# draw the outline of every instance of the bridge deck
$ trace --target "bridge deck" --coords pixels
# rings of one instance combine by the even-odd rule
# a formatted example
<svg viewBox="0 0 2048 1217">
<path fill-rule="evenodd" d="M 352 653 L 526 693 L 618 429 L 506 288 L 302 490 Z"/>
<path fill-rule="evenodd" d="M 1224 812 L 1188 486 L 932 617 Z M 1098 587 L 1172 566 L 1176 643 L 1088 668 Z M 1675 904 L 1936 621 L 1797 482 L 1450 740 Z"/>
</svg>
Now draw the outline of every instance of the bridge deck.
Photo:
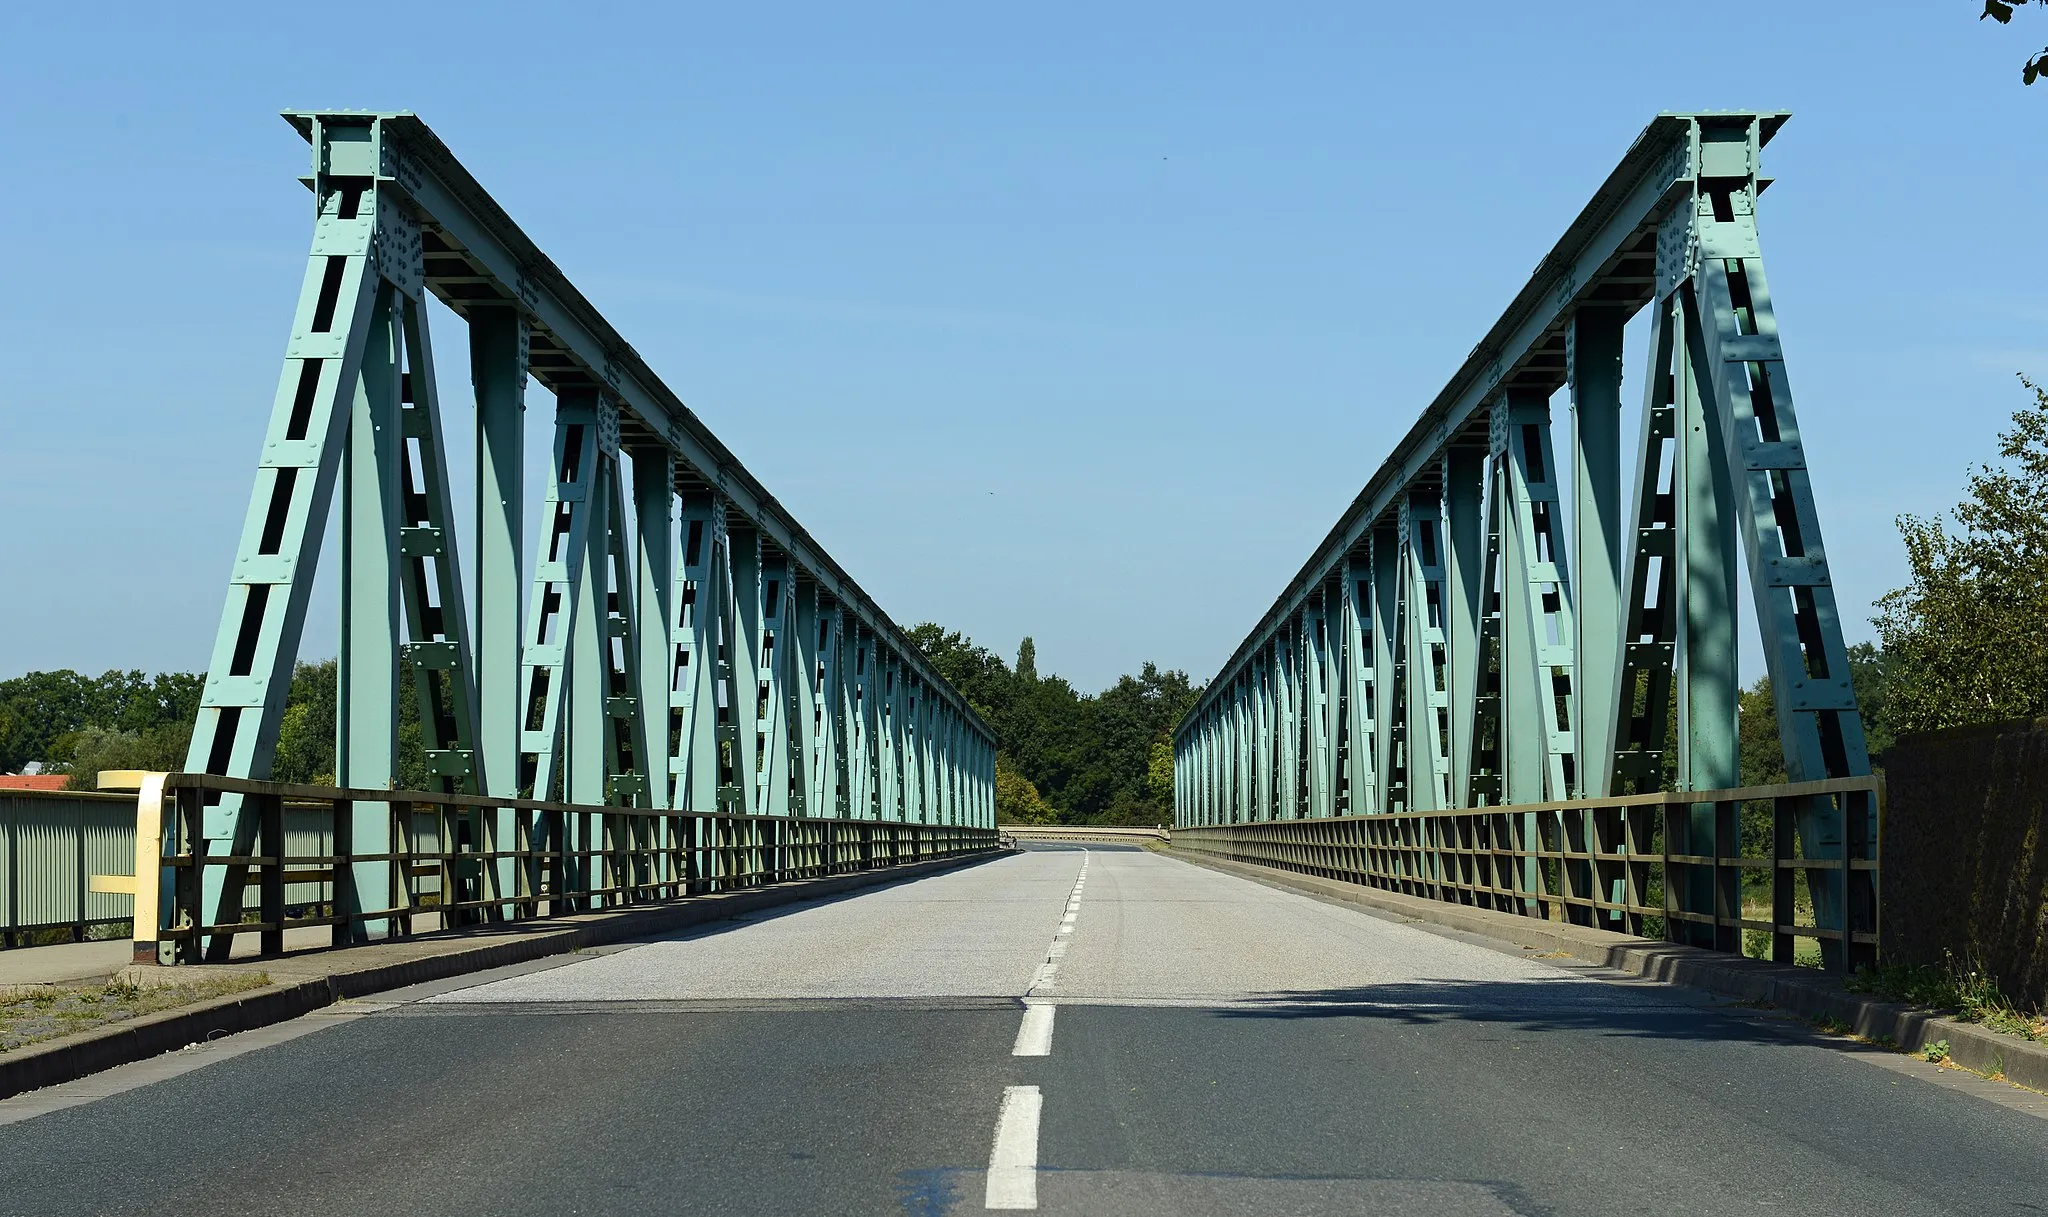
<svg viewBox="0 0 2048 1217">
<path fill-rule="evenodd" d="M 2009 1211 L 2033 1202 L 2048 1183 L 2048 1121 L 1939 1083 L 1933 1067 L 1829 1044 L 1681 989 L 1621 984 L 1128 848 L 1045 847 L 945 875 L 654 942 L 394 994 L 278 1030 L 256 1051 L 182 1054 L 91 1080 L 107 1098 L 21 1120 L 33 1095 L 1 1105 L 0 1212 L 966 1213 L 983 1211 L 999 1109 L 1012 1088 L 1037 1087 L 1038 1106 L 1013 1101 L 998 1200 L 1034 1190 L 1040 1211 L 1059 1213 L 1645 1214 L 1731 1211 L 1922 1214 Z"/>
</svg>

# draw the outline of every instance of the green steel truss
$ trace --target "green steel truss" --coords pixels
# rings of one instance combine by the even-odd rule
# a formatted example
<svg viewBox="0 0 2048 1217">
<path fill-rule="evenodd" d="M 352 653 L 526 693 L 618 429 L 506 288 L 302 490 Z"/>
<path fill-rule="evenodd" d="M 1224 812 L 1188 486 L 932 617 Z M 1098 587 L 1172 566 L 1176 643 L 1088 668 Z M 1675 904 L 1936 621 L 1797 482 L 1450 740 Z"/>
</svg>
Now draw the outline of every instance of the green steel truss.
<svg viewBox="0 0 2048 1217">
<path fill-rule="evenodd" d="M 1761 150 L 1787 116 L 1745 112 L 1660 115 L 1651 123 L 1504 313 L 1220 672 L 1176 733 L 1177 823 L 1186 826 L 1553 802 L 1650 791 L 1737 787 L 1737 624 L 1740 579 L 1746 576 L 1774 693 L 1787 772 L 1794 782 L 1868 775 L 1869 764 L 1756 231 Z M 1853 794 L 1795 816 L 1799 850 L 1810 859 L 1873 858 L 1875 803 Z M 1611 859 L 1627 848 L 1619 820 L 1590 808 L 1561 818 L 1575 889 L 1619 892 L 1625 866 Z M 1620 402 L 1623 324 L 1647 305 L 1651 320 L 1632 506 L 1623 496 Z M 1874 907 L 1868 867 L 1811 879 L 1818 926 L 1834 929 Z M 1675 820 L 1673 853 L 1713 854 L 1718 831 L 1711 805 Z M 1551 398 L 1567 389 L 1571 423 L 1562 458 L 1552 437 Z M 1686 879 L 1673 907 L 1701 912 L 1715 894 Z"/>
<path fill-rule="evenodd" d="M 395 788 L 402 664 L 412 673 L 429 776 L 440 792 L 563 800 L 585 804 L 992 826 L 994 737 L 882 612 L 658 378 L 419 120 L 408 114 L 296 111 L 285 116 L 312 145 L 313 241 L 186 768 L 231 777 L 269 778 L 321 547 L 339 491 L 340 635 L 337 781 L 360 789 Z M 474 563 L 461 562 L 425 302 L 431 294 L 468 324 L 475 411 Z M 555 439 L 539 537 L 524 538 L 524 390 L 532 378 L 556 397 Z M 255 853 L 257 818 L 234 793 L 214 793 L 203 815 L 203 848 L 234 859 Z M 478 811 L 463 828 L 482 849 L 545 849 L 548 824 L 520 812 Z M 238 919 L 245 875 L 233 865 L 207 867 L 202 903 L 220 923 Z M 388 854 L 391 816 L 377 805 L 352 818 L 343 850 Z M 357 863 L 358 913 L 390 906 L 389 866 Z M 556 822 L 575 847 L 648 845 L 588 840 L 599 817 L 575 815 Z M 511 862 L 480 871 L 482 893 L 512 892 Z M 390 926 L 372 916 L 361 931 L 375 937 Z"/>
</svg>

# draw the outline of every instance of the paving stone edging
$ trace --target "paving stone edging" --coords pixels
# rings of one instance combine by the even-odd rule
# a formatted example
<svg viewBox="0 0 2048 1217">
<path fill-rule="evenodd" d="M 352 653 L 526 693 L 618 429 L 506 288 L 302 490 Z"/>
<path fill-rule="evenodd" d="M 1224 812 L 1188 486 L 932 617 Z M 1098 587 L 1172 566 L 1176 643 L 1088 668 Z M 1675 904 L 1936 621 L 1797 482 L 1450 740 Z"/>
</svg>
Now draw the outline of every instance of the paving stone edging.
<svg viewBox="0 0 2048 1217">
<path fill-rule="evenodd" d="M 1354 883 L 1217 858 L 1177 847 L 1158 851 L 1178 859 L 1273 886 L 1443 926 L 1534 949 L 1563 952 L 1581 960 L 1659 982 L 1699 988 L 1743 1001 L 1765 1003 L 1811 1019 L 1828 1018 L 1847 1025 L 1854 1034 L 1873 1040 L 1889 1039 L 1907 1052 L 1920 1052 L 1936 1041 L 1947 1040 L 1950 1060 L 1981 1073 L 2002 1073 L 2009 1081 L 2048 1092 L 2048 1045 L 1939 1016 L 1932 1012 L 1851 992 L 1832 974 L 1586 927 L 1550 922 L 1364 887 Z"/>
<path fill-rule="evenodd" d="M 218 975 L 231 971 L 266 972 L 278 979 L 264 987 L 135 1018 L 0 1055 L 0 1100 L 226 1035 L 292 1019 L 346 999 L 721 920 L 764 909 L 922 877 L 1002 857 L 1010 851 L 992 850 L 960 857 L 692 897 L 661 905 L 581 914 L 319 952 L 194 969 L 194 975 Z M 461 945 L 480 936 L 494 941 Z"/>
</svg>

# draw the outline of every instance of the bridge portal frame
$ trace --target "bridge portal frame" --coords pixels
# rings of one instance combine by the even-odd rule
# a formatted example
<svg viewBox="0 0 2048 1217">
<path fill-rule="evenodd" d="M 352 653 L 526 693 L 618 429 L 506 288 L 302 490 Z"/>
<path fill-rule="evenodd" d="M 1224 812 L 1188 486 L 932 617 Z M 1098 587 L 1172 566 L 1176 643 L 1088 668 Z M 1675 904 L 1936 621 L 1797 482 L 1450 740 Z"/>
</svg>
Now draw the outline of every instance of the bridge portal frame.
<svg viewBox="0 0 2048 1217">
<path fill-rule="evenodd" d="M 1791 783 L 1867 777 L 1870 767 L 1758 238 L 1755 202 L 1768 186 L 1760 154 L 1788 115 L 1749 111 L 1659 114 L 1221 670 L 1175 733 L 1176 761 L 1194 767 L 1176 810 L 1176 825 L 1195 828 L 1300 817 L 1261 786 L 1219 799 L 1207 775 L 1268 754 L 1286 738 L 1256 714 L 1246 730 L 1246 698 L 1338 587 L 1338 738 L 1336 797 L 1308 808 L 1311 818 L 1400 814 L 1398 832 L 1439 832 L 1425 811 L 1562 804 L 1556 858 L 1570 901 L 1522 900 L 1525 913 L 1621 911 L 1630 831 L 1618 812 L 1589 798 L 1737 787 L 1737 561 L 1745 561 Z M 1876 795 L 1858 786 L 1799 797 L 1785 821 L 1801 857 L 1860 864 L 1806 870 L 1826 962 L 1841 967 L 1874 955 Z M 1624 510 L 1619 428 L 1623 324 L 1643 307 L 1653 310 L 1632 510 Z M 1671 937 L 1691 941 L 1716 900 L 1712 868 L 1675 864 Z M 1718 840 L 1714 804 L 1704 801 L 1669 829 L 1701 843 Z M 1567 460 L 1553 450 L 1549 400 L 1567 389 L 1572 421 Z M 1520 891 L 1541 891 L 1538 850 L 1524 854 Z M 1773 953 L 1791 960 L 1791 938 L 1777 935 Z M 1660 840 L 1659 847 L 1682 858 L 1701 852 Z M 1516 829 L 1537 839 L 1534 811 Z M 1676 756 L 1665 755 L 1675 712 Z"/>
<path fill-rule="evenodd" d="M 884 612 L 694 415 L 414 114 L 296 110 L 283 116 L 311 145 L 315 224 L 309 260 L 186 763 L 192 774 L 269 778 L 329 516 L 339 491 L 342 598 L 336 781 L 356 790 L 394 787 L 402 664 L 413 673 L 430 782 L 440 794 L 714 813 L 721 848 L 760 849 L 760 815 L 994 826 L 993 733 Z M 487 890 L 511 897 L 518 851 L 587 860 L 646 853 L 648 842 L 599 836 L 641 833 L 650 820 L 584 813 L 544 817 L 504 804 L 472 804 L 459 831 L 486 858 Z M 461 563 L 427 317 L 429 295 L 469 324 L 477 456 L 473 569 Z M 531 378 L 558 400 L 547 501 L 530 560 L 523 526 L 525 388 Z M 232 786 L 211 789 L 192 840 L 217 856 L 253 856 L 261 818 Z M 341 912 L 356 937 L 382 937 L 393 922 L 359 914 L 392 905 L 385 865 L 368 861 L 345 887 L 362 907 Z M 203 866 L 202 924 L 240 919 L 247 866 Z M 391 816 L 366 804 L 344 853 L 389 854 Z M 911 775 L 891 796 L 869 801 L 868 774 Z M 877 711 L 871 670 L 886 667 L 890 700 Z M 574 876 L 572 888 L 604 891 L 596 876 Z"/>
</svg>

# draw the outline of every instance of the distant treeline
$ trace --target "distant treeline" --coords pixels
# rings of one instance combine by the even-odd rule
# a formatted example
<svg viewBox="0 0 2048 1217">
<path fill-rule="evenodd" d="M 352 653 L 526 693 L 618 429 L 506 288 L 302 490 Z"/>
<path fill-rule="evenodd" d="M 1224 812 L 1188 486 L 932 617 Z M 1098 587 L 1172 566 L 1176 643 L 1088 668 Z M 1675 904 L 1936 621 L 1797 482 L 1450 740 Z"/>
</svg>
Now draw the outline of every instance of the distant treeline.
<svg viewBox="0 0 2048 1217">
<path fill-rule="evenodd" d="M 1162 672 L 1150 663 L 1098 695 L 1081 694 L 1061 677 L 1037 675 L 1032 640 L 1024 640 L 1015 668 L 959 634 L 927 624 L 910 631 L 912 638 L 983 716 L 998 735 L 998 811 L 1007 819 L 1047 822 L 1154 824 L 1172 818 L 1171 730 L 1200 692 L 1181 671 Z M 204 680 L 203 674 L 110 671 L 96 678 L 63 669 L 0 680 L 0 772 L 18 772 L 30 761 L 70 775 L 73 789 L 92 789 L 103 769 L 182 770 Z M 332 659 L 298 665 L 282 719 L 272 774 L 277 781 L 329 785 L 335 781 L 336 663 Z M 402 788 L 425 789 L 428 777 L 409 665 L 401 673 L 397 784 Z"/>
<path fill-rule="evenodd" d="M 1172 821 L 1173 778 L 1171 732 L 1202 691 L 1182 670 L 1161 671 L 1150 662 L 1097 695 L 1083 694 L 1058 675 L 1039 676 L 1033 639 L 1024 638 L 1013 666 L 963 635 L 928 622 L 909 631 L 910 638 L 986 720 L 997 737 L 997 811 L 1005 821 L 1116 824 L 1164 824 Z"/>
</svg>

